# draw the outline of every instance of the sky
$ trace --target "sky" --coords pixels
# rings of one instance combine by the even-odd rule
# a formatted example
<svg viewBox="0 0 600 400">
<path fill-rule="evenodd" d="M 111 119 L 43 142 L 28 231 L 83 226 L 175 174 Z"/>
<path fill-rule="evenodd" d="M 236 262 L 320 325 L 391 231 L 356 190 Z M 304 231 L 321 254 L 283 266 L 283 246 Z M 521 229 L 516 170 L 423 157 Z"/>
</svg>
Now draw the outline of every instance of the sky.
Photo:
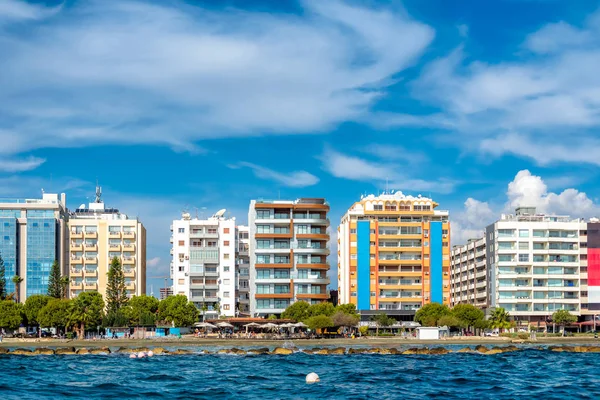
<svg viewBox="0 0 600 400">
<path fill-rule="evenodd" d="M 66 192 L 69 209 L 93 200 L 96 181 L 102 185 L 106 205 L 140 218 L 148 230 L 148 291 L 157 295 L 169 270 L 170 225 L 184 210 L 204 218 L 225 207 L 241 224 L 246 222 L 250 199 L 325 197 L 331 205 L 332 287 L 336 287 L 337 244 L 334 236 L 341 216 L 362 195 L 391 190 L 431 197 L 450 214 L 453 246 L 481 234 L 485 226 L 520 205 L 537 207 L 539 211 L 582 217 L 600 216 L 600 1 L 516 0 L 403 0 L 270 0 L 143 1 L 125 0 L 1 0 L 0 9 L 0 197 L 40 197 L 42 192 Z"/>
</svg>

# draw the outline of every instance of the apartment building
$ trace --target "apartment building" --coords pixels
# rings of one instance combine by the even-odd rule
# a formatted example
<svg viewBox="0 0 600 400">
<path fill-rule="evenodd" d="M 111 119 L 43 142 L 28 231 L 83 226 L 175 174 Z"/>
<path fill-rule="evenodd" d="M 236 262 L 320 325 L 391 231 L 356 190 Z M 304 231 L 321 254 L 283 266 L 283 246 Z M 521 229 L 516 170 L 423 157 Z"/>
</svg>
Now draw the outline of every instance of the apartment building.
<svg viewBox="0 0 600 400">
<path fill-rule="evenodd" d="M 459 248 L 453 253 L 452 278 L 452 304 L 469 303 L 485 308 L 503 307 L 522 326 L 530 324 L 544 327 L 554 311 L 565 309 L 585 320 L 590 319 L 600 308 L 599 284 L 600 270 L 596 249 L 600 247 L 600 224 L 563 216 L 539 214 L 531 207 L 517 208 L 514 215 L 502 215 L 500 219 L 486 228 L 485 237 L 475 241 L 475 263 L 468 261 L 473 258 Z M 485 304 L 483 300 L 482 288 L 485 288 Z M 485 258 L 481 253 L 481 248 L 485 248 Z"/>
<path fill-rule="evenodd" d="M 41 199 L 0 199 L 0 254 L 4 262 L 8 294 L 17 291 L 11 277 L 17 275 L 23 279 L 19 286 L 20 301 L 25 302 L 26 298 L 32 295 L 47 294 L 49 277 L 52 265 L 55 260 L 59 262 L 62 272 L 66 273 L 66 260 L 69 252 L 65 244 L 67 225 L 66 194 L 43 194 Z"/>
<path fill-rule="evenodd" d="M 168 297 L 173 295 L 173 288 L 171 287 L 162 287 L 160 288 L 159 289 L 159 300 L 163 300 L 167 298 Z"/>
<path fill-rule="evenodd" d="M 236 289 L 236 296 L 238 304 L 237 308 L 240 315 L 249 315 L 250 305 L 250 284 L 249 279 L 250 275 L 249 271 L 250 267 L 249 250 L 249 230 L 248 226 L 237 226 L 236 263 L 236 276 L 237 280 Z"/>
<path fill-rule="evenodd" d="M 329 224 L 328 214 L 330 207 L 324 199 L 312 198 L 302 198 L 295 200 L 279 200 L 275 201 L 251 200 L 249 214 L 250 302 L 250 311 L 252 316 L 264 316 L 281 314 L 290 304 L 302 300 L 313 304 L 325 301 L 330 297 L 327 292 L 329 264 L 327 258 L 330 253 L 328 228 Z"/>
<path fill-rule="evenodd" d="M 206 318 L 216 318 L 220 315 L 231 317 L 235 316 L 236 310 L 236 248 L 237 242 L 235 218 L 228 218 L 224 217 L 226 210 L 221 210 L 208 219 L 191 218 L 190 213 L 183 213 L 181 219 L 173 221 L 171 242 L 172 248 L 171 278 L 173 279 L 173 291 L 175 295 L 182 294 L 192 301 Z"/>
<path fill-rule="evenodd" d="M 338 230 L 338 303 L 354 303 L 362 315 L 370 315 L 383 311 L 402 319 L 412 320 L 417 309 L 430 302 L 449 304 L 450 238 L 449 211 L 437 210 L 438 204 L 429 198 L 408 196 L 399 191 L 377 195 L 364 196 L 350 208 L 342 218 Z"/>
<path fill-rule="evenodd" d="M 453 247 L 451 257 L 451 279 L 450 284 L 451 288 L 450 297 L 450 302 L 452 306 L 459 304 L 470 304 L 482 309 L 488 309 L 491 304 L 491 293 L 489 284 L 491 277 L 487 275 L 491 271 L 486 264 L 486 241 L 484 237 L 477 239 L 470 239 L 467 244 Z"/>
<path fill-rule="evenodd" d="M 142 295 L 146 293 L 146 229 L 138 218 L 131 218 L 114 208 L 107 208 L 101 198 L 101 191 L 98 186 L 95 201 L 87 206 L 83 204 L 73 212 L 69 213 L 68 229 L 69 247 L 69 275 L 70 279 L 69 290 L 70 297 L 74 297 L 83 292 L 90 291 L 98 291 L 105 298 L 108 280 L 108 273 L 112 260 L 116 257 L 121 263 L 124 274 L 127 293 L 129 297 Z"/>
</svg>

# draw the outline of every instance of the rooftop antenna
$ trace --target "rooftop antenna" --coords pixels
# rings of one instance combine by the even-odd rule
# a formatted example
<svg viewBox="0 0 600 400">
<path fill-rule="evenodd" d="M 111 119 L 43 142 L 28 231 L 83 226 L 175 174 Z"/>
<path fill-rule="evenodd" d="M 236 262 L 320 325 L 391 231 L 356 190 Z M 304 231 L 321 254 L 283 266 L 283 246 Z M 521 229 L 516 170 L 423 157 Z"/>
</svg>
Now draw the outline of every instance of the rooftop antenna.
<svg viewBox="0 0 600 400">
<path fill-rule="evenodd" d="M 100 203 L 102 202 L 101 198 L 102 194 L 102 189 L 99 185 L 98 181 L 97 180 L 96 186 L 95 199 L 95 203 Z"/>
</svg>

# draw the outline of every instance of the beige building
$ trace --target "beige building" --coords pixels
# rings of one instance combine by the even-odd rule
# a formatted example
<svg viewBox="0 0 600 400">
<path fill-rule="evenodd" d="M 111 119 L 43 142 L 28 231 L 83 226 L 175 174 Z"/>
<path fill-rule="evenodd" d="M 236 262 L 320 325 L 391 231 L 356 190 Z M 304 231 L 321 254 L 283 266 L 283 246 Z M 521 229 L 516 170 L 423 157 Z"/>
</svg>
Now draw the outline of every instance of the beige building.
<svg viewBox="0 0 600 400">
<path fill-rule="evenodd" d="M 95 202 L 90 204 L 87 208 L 83 205 L 70 215 L 68 224 L 69 240 L 69 273 L 70 279 L 69 296 L 74 297 L 84 291 L 99 291 L 105 298 L 107 283 L 107 274 L 112 260 L 115 256 L 122 262 L 128 296 L 146 294 L 146 230 L 141 222 L 136 218 L 130 218 L 116 209 L 106 208 L 100 198 L 100 191 L 98 187 Z"/>
</svg>

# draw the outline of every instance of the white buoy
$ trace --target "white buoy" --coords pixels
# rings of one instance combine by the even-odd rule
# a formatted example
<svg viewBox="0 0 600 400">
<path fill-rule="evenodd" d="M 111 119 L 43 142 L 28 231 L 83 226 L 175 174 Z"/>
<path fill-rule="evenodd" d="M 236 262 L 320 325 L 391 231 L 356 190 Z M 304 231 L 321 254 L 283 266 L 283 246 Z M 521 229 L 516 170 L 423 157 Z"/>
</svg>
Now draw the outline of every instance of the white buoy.
<svg viewBox="0 0 600 400">
<path fill-rule="evenodd" d="M 312 372 L 306 376 L 306 383 L 309 384 L 315 383 L 320 381 L 320 379 L 318 375 L 316 373 Z"/>
<path fill-rule="evenodd" d="M 153 357 L 154 355 L 153 351 L 151 349 L 149 352 L 148 350 L 147 356 L 149 357 Z"/>
<path fill-rule="evenodd" d="M 138 358 L 144 358 L 146 355 L 146 353 L 144 352 L 139 352 L 138 354 Z"/>
<path fill-rule="evenodd" d="M 137 355 L 135 353 L 131 353 L 133 354 L 130 354 L 129 358 L 133 358 L 131 359 L 136 358 L 137 358 Z"/>
</svg>

